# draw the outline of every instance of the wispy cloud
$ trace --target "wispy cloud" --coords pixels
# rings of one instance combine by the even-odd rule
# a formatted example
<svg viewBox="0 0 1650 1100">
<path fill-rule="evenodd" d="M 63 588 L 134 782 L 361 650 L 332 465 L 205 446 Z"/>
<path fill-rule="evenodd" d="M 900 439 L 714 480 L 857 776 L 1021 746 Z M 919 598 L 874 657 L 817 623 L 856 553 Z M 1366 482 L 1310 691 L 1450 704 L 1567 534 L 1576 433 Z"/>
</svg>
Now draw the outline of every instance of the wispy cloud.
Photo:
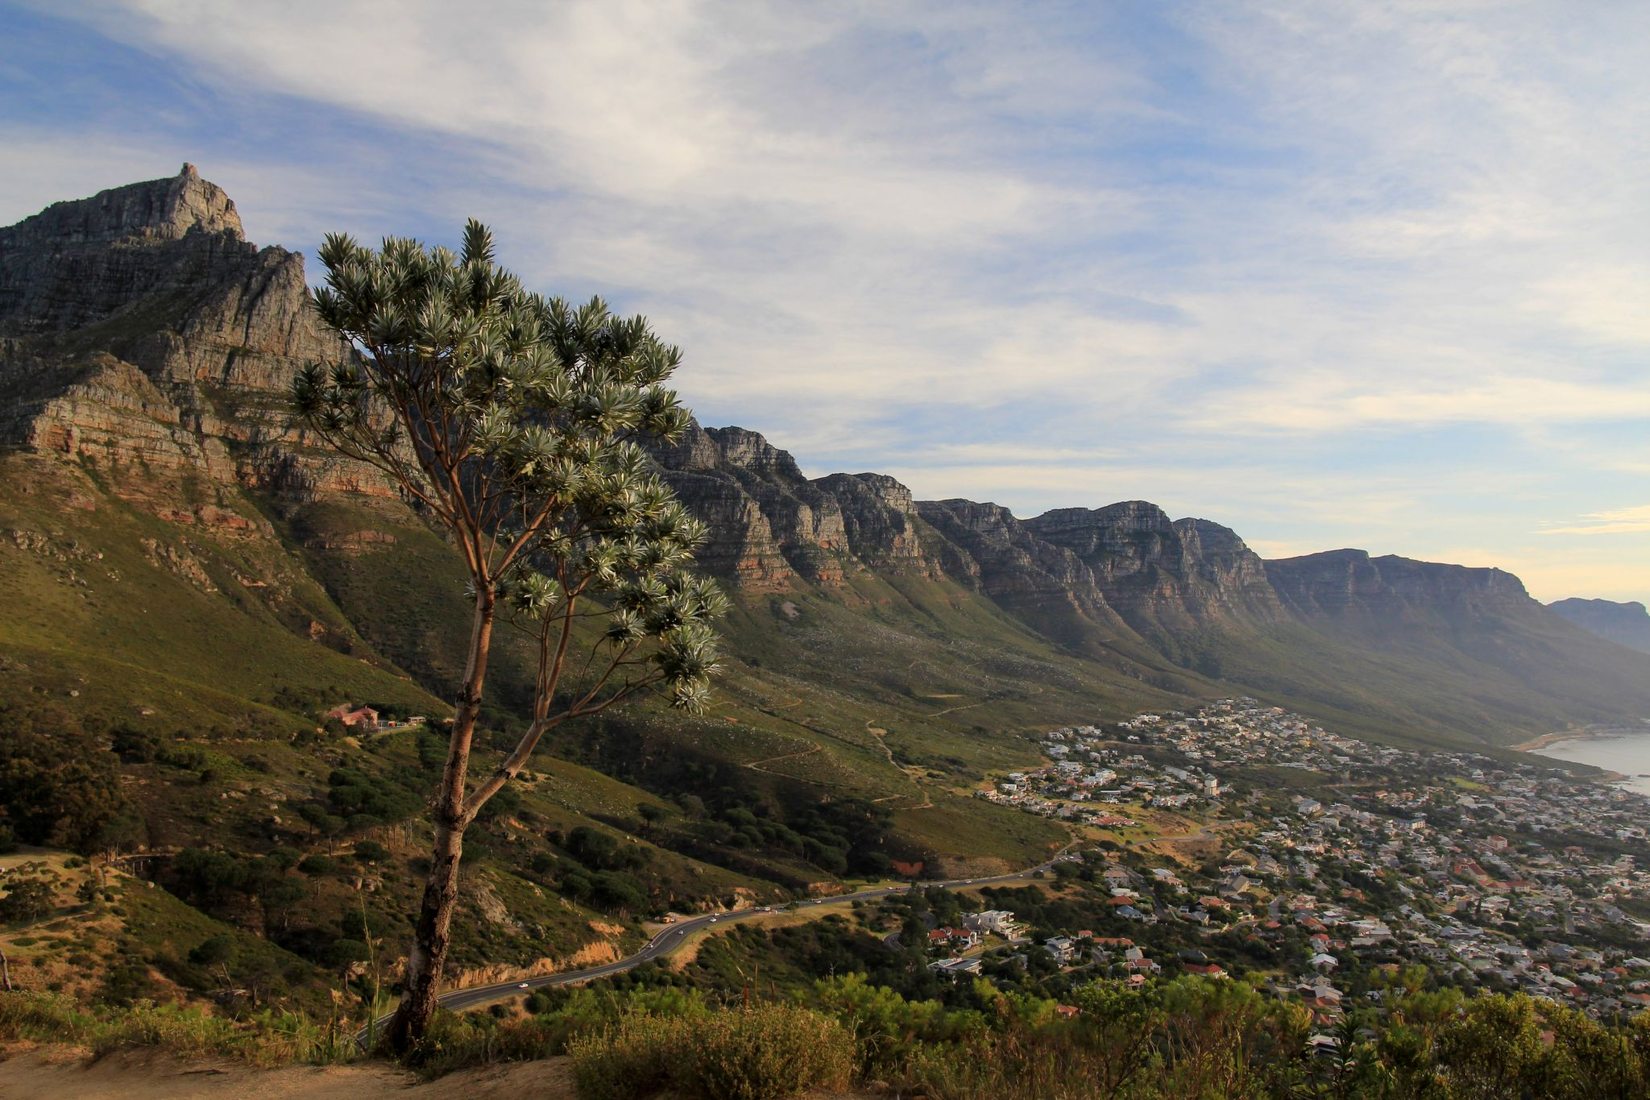
<svg viewBox="0 0 1650 1100">
<path fill-rule="evenodd" d="M 1543 527 L 1538 533 L 1545 535 L 1580 535 L 1584 536 L 1626 534 L 1650 532 L 1650 505 L 1590 513 L 1583 517 L 1587 522 L 1571 525 Z"/>
</svg>

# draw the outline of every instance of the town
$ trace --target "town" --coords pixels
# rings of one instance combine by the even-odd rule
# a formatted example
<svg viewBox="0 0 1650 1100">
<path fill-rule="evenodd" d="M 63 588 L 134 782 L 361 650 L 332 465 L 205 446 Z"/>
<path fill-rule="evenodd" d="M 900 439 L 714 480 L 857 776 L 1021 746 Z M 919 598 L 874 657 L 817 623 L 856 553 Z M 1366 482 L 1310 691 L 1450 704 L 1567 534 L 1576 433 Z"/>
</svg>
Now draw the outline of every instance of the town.
<svg viewBox="0 0 1650 1100">
<path fill-rule="evenodd" d="M 1400 980 L 1526 993 L 1558 1000 L 1608 1020 L 1650 1007 L 1650 889 L 1649 800 L 1641 795 L 1508 754 L 1406 751 L 1336 735 L 1282 709 L 1231 698 L 1188 713 L 1146 714 L 1109 727 L 1067 727 L 1041 736 L 1047 766 L 998 778 L 978 796 L 1069 822 L 1080 840 L 1055 867 L 1063 881 L 1083 880 L 1101 900 L 1092 927 L 1055 929 L 999 909 L 964 916 L 959 927 L 931 931 L 936 971 L 974 974 L 1006 956 L 1024 966 L 1029 952 L 1040 951 L 1063 970 L 1116 975 L 1138 985 L 1160 973 L 1240 974 L 1258 986 L 1304 1002 L 1322 1028 L 1337 1023 L 1351 998 L 1377 1003 Z"/>
</svg>

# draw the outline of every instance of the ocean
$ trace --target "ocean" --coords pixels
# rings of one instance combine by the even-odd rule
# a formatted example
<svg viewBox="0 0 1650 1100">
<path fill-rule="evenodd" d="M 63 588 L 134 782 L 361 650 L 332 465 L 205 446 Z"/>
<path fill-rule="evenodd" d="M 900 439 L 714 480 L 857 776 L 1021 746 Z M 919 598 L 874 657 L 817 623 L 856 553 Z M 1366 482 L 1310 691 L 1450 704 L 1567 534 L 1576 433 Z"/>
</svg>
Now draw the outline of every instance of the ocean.
<svg viewBox="0 0 1650 1100">
<path fill-rule="evenodd" d="M 1650 796 L 1650 731 L 1622 733 L 1618 735 L 1590 736 L 1557 742 L 1539 749 L 1537 755 L 1565 761 L 1587 764 L 1619 773 L 1627 777 L 1620 785 Z"/>
</svg>

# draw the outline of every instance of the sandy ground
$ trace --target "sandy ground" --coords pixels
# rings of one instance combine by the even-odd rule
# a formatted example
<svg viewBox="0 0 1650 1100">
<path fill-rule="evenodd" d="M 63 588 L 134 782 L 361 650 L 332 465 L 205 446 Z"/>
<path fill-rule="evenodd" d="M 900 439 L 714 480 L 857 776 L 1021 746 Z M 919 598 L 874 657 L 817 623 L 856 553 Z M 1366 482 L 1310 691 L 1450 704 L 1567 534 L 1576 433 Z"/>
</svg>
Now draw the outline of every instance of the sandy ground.
<svg viewBox="0 0 1650 1100">
<path fill-rule="evenodd" d="M 468 1070 L 423 1083 L 414 1075 L 379 1063 L 323 1067 L 297 1066 L 263 1070 L 225 1061 L 186 1062 L 151 1050 L 132 1050 L 91 1062 L 82 1048 L 13 1043 L 0 1045 L 0 1100 L 299 1100 L 577 1100 L 566 1057 Z M 815 1092 L 800 1100 L 886 1100 L 886 1094 Z"/>
<path fill-rule="evenodd" d="M 92 1063 L 76 1048 L 19 1049 L 15 1045 L 0 1062 L 0 1098 L 7 1100 L 273 1100 L 376 1100 L 391 1097 L 413 1100 L 513 1100 L 575 1100 L 567 1059 L 553 1059 L 459 1072 L 430 1082 L 420 1082 L 414 1075 L 379 1064 L 320 1067 L 298 1066 L 264 1070 L 230 1062 L 182 1062 L 150 1050 L 118 1053 Z"/>
</svg>

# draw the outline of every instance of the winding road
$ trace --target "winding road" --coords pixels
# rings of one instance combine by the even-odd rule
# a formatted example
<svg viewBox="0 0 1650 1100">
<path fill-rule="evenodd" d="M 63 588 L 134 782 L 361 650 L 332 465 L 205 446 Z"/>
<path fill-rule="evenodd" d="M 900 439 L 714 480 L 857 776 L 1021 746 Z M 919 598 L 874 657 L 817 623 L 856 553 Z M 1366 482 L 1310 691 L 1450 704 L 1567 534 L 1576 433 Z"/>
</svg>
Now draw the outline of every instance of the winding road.
<svg viewBox="0 0 1650 1100">
<path fill-rule="evenodd" d="M 451 1010 L 474 1008 L 538 989 L 572 984 L 612 976 L 653 960 L 670 956 L 682 947 L 692 932 L 720 924 L 747 922 L 783 910 L 770 907 L 692 917 L 667 926 L 656 934 L 635 954 L 601 965 L 531 978 L 456 989 L 441 995 L 438 1000 L 441 1007 Z M 982 886 L 1027 880 L 1049 869 L 1058 861 L 1057 857 L 1025 870 L 1002 875 L 871 888 L 851 893 L 801 901 L 797 906 L 799 911 L 862 900 L 870 900 L 908 891 L 912 888 Z M 359 1044 L 366 1046 L 370 1031 L 383 1029 L 392 1016 L 387 1013 L 355 1036 Z"/>
</svg>

